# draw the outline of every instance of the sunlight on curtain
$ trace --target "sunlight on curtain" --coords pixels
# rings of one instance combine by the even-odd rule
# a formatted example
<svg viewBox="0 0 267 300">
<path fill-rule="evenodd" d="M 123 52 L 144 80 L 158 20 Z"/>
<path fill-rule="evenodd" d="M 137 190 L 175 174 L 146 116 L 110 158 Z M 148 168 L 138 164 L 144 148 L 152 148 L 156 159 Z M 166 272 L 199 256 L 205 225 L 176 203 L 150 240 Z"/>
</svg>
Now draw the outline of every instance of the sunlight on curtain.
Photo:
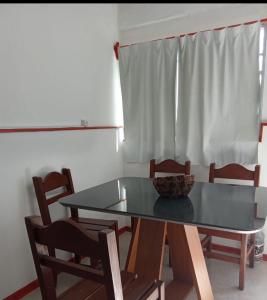
<svg viewBox="0 0 267 300">
<path fill-rule="evenodd" d="M 259 73 L 259 48 L 260 22 L 252 25 L 247 25 L 215 31 L 200 32 L 193 36 L 186 36 L 180 39 L 178 113 L 176 129 L 176 158 L 180 161 L 191 160 L 192 164 L 209 165 L 212 161 L 220 165 L 229 163 L 252 164 L 257 163 L 259 126 L 261 107 Z"/>
<path fill-rule="evenodd" d="M 119 126 L 123 126 L 124 125 L 123 118 L 123 110 L 122 101 L 121 88 L 120 81 L 119 68 L 118 61 L 117 61 L 114 56 L 113 65 L 113 91 L 114 107 L 114 111 L 115 125 Z M 118 128 L 116 132 L 116 152 L 118 152 L 124 139 L 124 128 Z"/>
<path fill-rule="evenodd" d="M 267 118 L 267 103 L 266 98 L 267 100 L 267 84 L 266 86 L 267 78 L 267 74 L 266 70 L 267 66 L 266 61 L 266 51 L 267 25 L 262 23 L 262 27 L 260 33 L 260 37 L 259 58 L 259 73 L 261 88 L 262 109 L 262 116 L 261 120 L 264 122 Z"/>
<path fill-rule="evenodd" d="M 120 48 L 119 57 L 120 74 L 123 102 L 123 108 L 125 135 L 125 140 L 123 144 L 124 152 L 124 158 L 126 162 L 147 162 L 153 158 L 161 160 L 167 158 L 174 158 L 175 146 L 175 88 L 177 57 L 178 39 L 174 38 L 143 43 Z"/>
</svg>

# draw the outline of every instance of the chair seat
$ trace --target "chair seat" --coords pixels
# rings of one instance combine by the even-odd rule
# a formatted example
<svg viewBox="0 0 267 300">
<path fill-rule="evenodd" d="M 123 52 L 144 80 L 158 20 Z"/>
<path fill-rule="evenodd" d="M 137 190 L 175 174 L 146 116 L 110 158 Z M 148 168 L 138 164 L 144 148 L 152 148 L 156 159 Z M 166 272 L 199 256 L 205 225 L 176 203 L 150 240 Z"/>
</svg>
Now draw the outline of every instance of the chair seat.
<svg viewBox="0 0 267 300">
<path fill-rule="evenodd" d="M 123 289 L 123 295 L 125 300 L 139 300 L 146 299 L 150 295 L 159 293 L 159 286 L 163 283 L 160 281 L 145 279 L 143 277 L 139 277 L 135 274 L 129 273 L 122 271 L 121 273 L 121 277 Z M 108 300 L 106 292 L 105 286 L 90 280 L 85 280 L 83 279 L 61 294 L 57 299 L 64 300 L 83 300 L 87 299 L 94 300 Z"/>
<path fill-rule="evenodd" d="M 77 300 L 88 299 L 89 294 L 90 295 L 93 295 L 95 292 L 101 288 L 105 287 L 104 286 L 96 282 L 90 280 L 86 280 L 84 279 L 79 281 L 67 290 L 61 294 L 58 298 L 58 299 L 63 300 L 73 300 L 73 299 Z"/>
</svg>

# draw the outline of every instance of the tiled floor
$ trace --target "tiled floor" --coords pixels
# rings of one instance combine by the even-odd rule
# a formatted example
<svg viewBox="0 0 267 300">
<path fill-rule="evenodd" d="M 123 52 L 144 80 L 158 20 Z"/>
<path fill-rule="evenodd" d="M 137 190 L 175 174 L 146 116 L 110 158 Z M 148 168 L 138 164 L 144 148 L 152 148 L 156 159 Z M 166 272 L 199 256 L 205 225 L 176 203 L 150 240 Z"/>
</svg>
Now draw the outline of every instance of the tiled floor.
<svg viewBox="0 0 267 300">
<path fill-rule="evenodd" d="M 267 293 L 266 289 L 267 285 L 267 262 L 256 263 L 254 269 L 247 268 L 246 277 L 246 286 L 244 291 L 241 291 L 237 288 L 238 284 L 238 265 L 223 262 L 211 259 L 207 259 L 207 265 L 215 299 L 216 300 L 235 300 L 239 299 L 246 300 L 267 300 Z M 121 267 L 123 267 L 125 263 L 130 237 L 130 233 L 125 233 L 120 238 Z M 75 281 L 74 277 L 64 274 L 59 275 L 58 288 L 58 292 L 60 293 Z M 171 270 L 168 266 L 168 257 L 167 255 L 168 251 L 165 251 L 166 255 L 165 255 L 163 275 L 163 279 L 167 283 L 171 278 Z M 29 300 L 37 300 L 41 299 L 39 288 L 25 297 L 22 299 Z M 193 290 L 186 300 L 197 299 L 194 291 Z"/>
</svg>

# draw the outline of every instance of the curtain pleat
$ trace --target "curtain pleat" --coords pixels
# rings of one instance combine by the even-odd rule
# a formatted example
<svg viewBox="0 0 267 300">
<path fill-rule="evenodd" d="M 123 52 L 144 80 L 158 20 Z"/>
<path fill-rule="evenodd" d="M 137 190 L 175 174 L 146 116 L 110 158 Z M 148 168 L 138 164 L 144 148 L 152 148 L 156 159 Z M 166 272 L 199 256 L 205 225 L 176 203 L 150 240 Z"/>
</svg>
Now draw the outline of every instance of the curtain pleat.
<svg viewBox="0 0 267 300">
<path fill-rule="evenodd" d="M 160 160 L 167 158 L 174 158 L 175 148 L 175 88 L 176 80 L 177 60 L 178 38 L 173 39 L 156 41 L 137 44 L 129 47 L 121 48 L 119 54 L 119 63 L 123 105 L 125 141 L 123 145 L 124 155 L 124 159 L 128 162 L 147 162 L 153 158 Z"/>
<path fill-rule="evenodd" d="M 242 25 L 238 27 L 215 31 L 201 32 L 193 36 L 186 36 L 180 39 L 179 64 L 179 88 L 176 133 L 176 159 L 183 161 L 190 159 L 193 164 L 209 165 L 212 161 L 221 165 L 229 163 L 254 164 L 258 162 L 258 141 L 261 103 L 260 94 L 259 71 L 259 44 L 260 22 L 252 25 Z"/>
<path fill-rule="evenodd" d="M 146 163 L 151 159 L 163 160 L 169 158 L 183 162 L 189 159 L 193 164 L 208 165 L 212 162 L 222 165 L 229 163 L 254 164 L 258 163 L 258 144 L 259 126 L 261 118 L 261 87 L 259 79 L 259 51 L 260 21 L 258 23 L 215 31 L 200 32 L 192 36 L 148 42 L 120 48 L 119 57 L 120 76 L 123 102 L 125 141 L 123 145 L 125 162 Z"/>
</svg>

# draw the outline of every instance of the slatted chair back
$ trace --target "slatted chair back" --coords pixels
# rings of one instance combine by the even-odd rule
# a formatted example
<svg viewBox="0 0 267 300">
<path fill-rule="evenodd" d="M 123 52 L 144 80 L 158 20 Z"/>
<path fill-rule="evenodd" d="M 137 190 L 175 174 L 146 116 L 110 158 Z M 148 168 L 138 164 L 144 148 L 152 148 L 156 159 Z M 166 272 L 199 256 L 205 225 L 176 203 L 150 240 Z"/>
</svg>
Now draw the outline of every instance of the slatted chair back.
<svg viewBox="0 0 267 300">
<path fill-rule="evenodd" d="M 216 230 L 207 228 L 199 228 L 199 233 L 207 235 L 202 241 L 203 248 L 206 249 L 204 252 L 206 256 L 224 261 L 232 262 L 239 264 L 239 289 L 243 291 L 245 284 L 245 272 L 247 260 L 249 260 L 249 266 L 252 267 L 254 266 L 255 238 L 255 234 L 237 233 L 227 232 L 217 229 Z M 252 181 L 254 186 L 257 187 L 259 186 L 260 171 L 260 166 L 258 165 L 255 166 L 254 170 L 250 170 L 241 165 L 233 163 L 217 169 L 215 163 L 211 163 L 210 166 L 209 178 L 209 182 L 214 183 L 215 178 L 237 180 L 241 180 Z M 234 240 L 240 241 L 240 253 L 239 257 L 234 256 L 230 256 L 229 253 L 223 254 L 224 250 L 220 250 L 221 254 L 212 249 L 212 236 Z"/>
<path fill-rule="evenodd" d="M 254 169 L 255 170 L 250 170 L 241 165 L 233 163 L 217 169 L 215 163 L 211 163 L 210 166 L 209 178 L 209 182 L 214 183 L 215 178 L 227 179 L 240 180 L 245 180 L 252 181 L 254 186 L 257 187 L 259 186 L 260 170 L 260 165 L 256 165 Z"/>
<path fill-rule="evenodd" d="M 35 176 L 32 178 L 34 186 L 39 208 L 43 223 L 45 225 L 51 224 L 51 218 L 49 210 L 49 205 L 50 205 L 56 202 L 61 198 L 74 193 L 74 188 L 71 174 L 70 169 L 62 168 L 62 173 L 56 172 L 51 172 L 46 175 L 43 180 L 41 177 Z M 74 218 L 78 218 L 78 210 L 71 207 L 71 216 Z M 56 191 L 55 192 L 52 197 L 48 198 L 47 193 L 61 188 L 64 190 Z"/>
<path fill-rule="evenodd" d="M 64 272 L 92 281 L 90 284 L 96 289 L 101 288 L 101 284 L 105 286 L 108 299 L 113 300 L 123 300 L 121 279 L 116 241 L 115 232 L 109 229 L 105 229 L 101 231 L 94 231 L 86 230 L 74 221 L 70 220 L 60 220 L 52 223 L 46 226 L 42 226 L 35 224 L 34 220 L 35 216 L 25 217 L 25 221 L 33 257 L 38 278 L 43 299 L 46 300 L 53 300 L 57 299 L 53 272 Z M 91 257 L 101 260 L 103 268 L 99 270 L 94 269 L 87 265 L 83 265 L 79 263 L 66 261 L 62 259 L 47 255 L 38 252 L 37 244 L 45 245 L 49 248 L 53 248 L 76 253 L 81 256 Z M 81 292 L 77 291 L 77 295 Z"/>
<path fill-rule="evenodd" d="M 157 164 L 156 163 L 155 159 L 154 159 L 150 161 L 150 178 L 154 178 L 156 172 L 165 173 L 176 173 L 181 174 L 190 175 L 191 168 L 191 164 L 190 161 L 186 161 L 184 165 L 177 162 L 177 161 L 169 159 L 163 161 Z"/>
</svg>

